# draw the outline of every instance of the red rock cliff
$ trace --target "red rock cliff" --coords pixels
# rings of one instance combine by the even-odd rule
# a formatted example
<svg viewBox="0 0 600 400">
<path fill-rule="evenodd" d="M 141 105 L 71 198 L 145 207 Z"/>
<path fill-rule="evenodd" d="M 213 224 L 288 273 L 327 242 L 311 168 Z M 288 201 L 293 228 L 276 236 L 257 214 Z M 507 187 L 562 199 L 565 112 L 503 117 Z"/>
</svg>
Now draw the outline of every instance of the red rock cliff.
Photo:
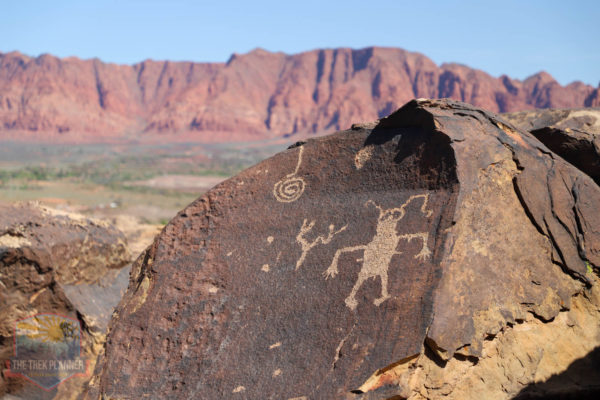
<svg viewBox="0 0 600 400">
<path fill-rule="evenodd" d="M 495 78 L 482 71 L 455 64 L 437 65 L 423 55 L 394 48 L 368 48 L 357 50 L 341 48 L 310 51 L 293 55 L 273 53 L 258 49 L 243 55 L 234 54 L 227 63 L 205 63 L 154 61 L 148 60 L 132 66 L 103 63 L 98 60 L 61 59 L 48 55 L 32 58 L 16 52 L 0 54 L 0 132 L 6 133 L 25 131 L 76 139 L 104 136 L 136 135 L 141 132 L 176 133 L 187 132 L 201 138 L 213 138 L 225 132 L 235 132 L 247 137 L 262 138 L 297 132 L 321 132 L 348 128 L 352 122 L 373 120 L 389 113 L 412 98 L 426 97 L 433 98 L 449 97 L 494 111 L 507 112 L 537 108 L 599 106 L 600 102 L 599 89 L 577 82 L 562 86 L 544 71 L 521 82 L 505 76 Z"/>
</svg>

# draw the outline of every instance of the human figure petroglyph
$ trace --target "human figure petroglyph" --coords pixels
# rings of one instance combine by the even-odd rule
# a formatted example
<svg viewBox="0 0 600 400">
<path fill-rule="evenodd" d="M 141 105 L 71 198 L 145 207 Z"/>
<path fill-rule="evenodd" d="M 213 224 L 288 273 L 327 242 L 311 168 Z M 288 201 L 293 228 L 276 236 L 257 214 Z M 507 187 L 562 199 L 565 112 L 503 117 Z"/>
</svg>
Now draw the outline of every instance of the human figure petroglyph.
<svg viewBox="0 0 600 400">
<path fill-rule="evenodd" d="M 299 150 L 298 161 L 295 170 L 283 179 L 279 181 L 274 185 L 273 192 L 274 197 L 280 202 L 291 202 L 295 201 L 303 194 L 305 187 L 305 183 L 303 178 L 296 176 L 301 165 L 304 147 L 300 145 Z"/>
<path fill-rule="evenodd" d="M 315 224 L 315 221 L 311 221 L 309 224 L 305 218 L 299 232 L 296 237 L 297 242 L 301 245 L 302 253 L 296 264 L 296 271 L 301 266 L 304 261 L 306 257 L 308 252 L 314 247 L 320 243 L 322 244 L 326 244 L 330 243 L 334 236 L 339 233 L 343 231 L 347 228 L 347 225 L 344 226 L 336 231 L 335 230 L 335 226 L 333 224 L 329 225 L 329 231 L 327 236 L 317 236 L 316 239 L 311 242 L 308 241 L 305 237 L 306 234 L 311 231 Z"/>
<path fill-rule="evenodd" d="M 355 310 L 357 306 L 357 301 L 355 297 L 359 289 L 365 281 L 371 278 L 380 277 L 381 281 L 381 296 L 374 300 L 374 305 L 378 306 L 390 297 L 388 290 L 388 271 L 393 255 L 403 254 L 395 249 L 402 238 L 409 242 L 415 239 L 419 239 L 423 242 L 420 252 L 413 258 L 424 260 L 431 256 L 431 252 L 427 244 L 428 240 L 428 232 L 423 232 L 404 234 L 398 234 L 396 228 L 399 221 L 405 217 L 407 207 L 414 199 L 422 199 L 423 203 L 420 210 L 427 218 L 431 216 L 433 210 L 427 210 L 428 194 L 412 195 L 400 208 L 384 209 L 371 200 L 366 201 L 365 206 L 374 205 L 379 211 L 376 233 L 371 242 L 365 245 L 359 245 L 342 248 L 337 250 L 330 266 L 324 273 L 326 279 L 337 275 L 340 254 L 362 250 L 364 256 L 356 261 L 362 262 L 362 266 L 355 284 L 345 302 L 351 310 Z"/>
</svg>

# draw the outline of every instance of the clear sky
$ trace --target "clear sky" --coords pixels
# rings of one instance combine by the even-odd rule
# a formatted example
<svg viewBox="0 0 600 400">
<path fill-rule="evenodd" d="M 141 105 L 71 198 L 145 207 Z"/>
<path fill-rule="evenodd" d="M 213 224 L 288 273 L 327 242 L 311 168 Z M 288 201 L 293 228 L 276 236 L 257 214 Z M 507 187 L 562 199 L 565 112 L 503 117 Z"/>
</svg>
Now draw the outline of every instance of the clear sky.
<svg viewBox="0 0 600 400">
<path fill-rule="evenodd" d="M 1 0 L 0 5 L 0 52 L 16 50 L 32 56 L 49 53 L 62 57 L 99 58 L 104 61 L 129 64 L 151 58 L 157 60 L 226 61 L 232 52 L 245 53 L 258 46 L 267 50 L 294 53 L 318 48 L 383 46 L 398 47 L 423 53 L 437 63 L 456 62 L 484 70 L 495 76 L 505 73 L 512 77 L 522 79 L 541 70 L 547 71 L 563 84 L 578 80 L 597 86 L 600 80 L 600 0 L 498 0 L 494 1 L 414 0 L 345 0 L 341 1 L 313 0 L 247 0 L 243 1 L 139 0 Z"/>
</svg>

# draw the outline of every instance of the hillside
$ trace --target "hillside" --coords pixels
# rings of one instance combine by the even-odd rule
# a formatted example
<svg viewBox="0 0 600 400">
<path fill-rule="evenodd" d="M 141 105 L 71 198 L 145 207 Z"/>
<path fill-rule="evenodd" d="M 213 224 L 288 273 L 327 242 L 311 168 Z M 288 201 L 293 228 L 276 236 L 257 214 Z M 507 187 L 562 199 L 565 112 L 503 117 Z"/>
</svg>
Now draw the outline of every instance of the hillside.
<svg viewBox="0 0 600 400">
<path fill-rule="evenodd" d="M 368 48 L 357 50 L 341 48 L 310 51 L 292 55 L 273 53 L 258 49 L 242 55 L 235 54 L 225 63 L 197 63 L 148 60 L 131 66 L 104 63 L 99 60 L 61 59 L 47 54 L 34 58 L 15 52 L 0 54 L 0 137 L 84 141 L 99 141 L 109 138 L 139 138 L 149 134 L 159 134 L 171 139 L 184 137 L 207 141 L 261 139 L 302 132 L 317 133 L 347 128 L 354 122 L 369 121 L 388 114 L 412 98 L 454 98 L 495 112 L 508 112 L 539 108 L 560 108 L 600 106 L 599 89 L 576 81 L 563 87 L 547 73 L 541 72 L 521 81 L 504 76 L 496 78 L 482 71 L 456 64 L 437 65 L 424 55 L 395 48 Z"/>
</svg>

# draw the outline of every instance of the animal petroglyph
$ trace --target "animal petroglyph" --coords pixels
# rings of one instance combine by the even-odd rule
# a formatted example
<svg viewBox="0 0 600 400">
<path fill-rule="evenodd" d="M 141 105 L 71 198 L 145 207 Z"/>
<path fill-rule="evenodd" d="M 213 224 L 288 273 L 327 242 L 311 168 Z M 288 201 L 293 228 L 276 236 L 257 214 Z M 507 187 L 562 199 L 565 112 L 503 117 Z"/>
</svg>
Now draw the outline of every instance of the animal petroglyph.
<svg viewBox="0 0 600 400">
<path fill-rule="evenodd" d="M 399 221 L 404 218 L 408 204 L 417 199 L 422 199 L 423 203 L 420 210 L 426 217 L 431 217 L 432 210 L 427 210 L 428 194 L 412 195 L 402 206 L 397 208 L 385 209 L 377 205 L 371 200 L 366 201 L 365 206 L 372 204 L 379 210 L 376 233 L 369 244 L 346 247 L 337 250 L 330 266 L 324 273 L 326 279 L 338 275 L 338 265 L 340 254 L 363 250 L 363 258 L 356 260 L 363 263 L 355 284 L 345 302 L 351 310 L 355 310 L 357 306 L 356 294 L 364 282 L 370 278 L 381 277 L 381 296 L 373 301 L 374 305 L 378 306 L 390 297 L 388 290 L 388 271 L 393 255 L 403 254 L 395 249 L 403 238 L 409 242 L 419 238 L 422 242 L 422 249 L 413 258 L 424 260 L 431 256 L 431 252 L 428 247 L 428 232 L 423 232 L 403 234 L 398 234 L 396 228 Z"/>
<path fill-rule="evenodd" d="M 327 236 L 317 236 L 316 239 L 311 242 L 308 241 L 305 237 L 306 234 L 311 231 L 315 224 L 315 221 L 311 221 L 309 224 L 305 218 L 299 232 L 296 237 L 297 242 L 301 245 L 302 253 L 296 264 L 296 270 L 300 268 L 306 257 L 308 252 L 314 247 L 320 243 L 322 244 L 326 244 L 330 243 L 334 236 L 339 233 L 343 231 L 347 228 L 347 224 L 336 231 L 335 230 L 335 225 L 329 225 L 329 231 Z"/>
<path fill-rule="evenodd" d="M 291 202 L 295 201 L 303 194 L 305 187 L 305 183 L 303 178 L 296 176 L 301 165 L 304 147 L 300 145 L 297 165 L 294 171 L 290 174 L 286 175 L 286 177 L 275 184 L 273 190 L 273 194 L 279 202 Z"/>
</svg>

